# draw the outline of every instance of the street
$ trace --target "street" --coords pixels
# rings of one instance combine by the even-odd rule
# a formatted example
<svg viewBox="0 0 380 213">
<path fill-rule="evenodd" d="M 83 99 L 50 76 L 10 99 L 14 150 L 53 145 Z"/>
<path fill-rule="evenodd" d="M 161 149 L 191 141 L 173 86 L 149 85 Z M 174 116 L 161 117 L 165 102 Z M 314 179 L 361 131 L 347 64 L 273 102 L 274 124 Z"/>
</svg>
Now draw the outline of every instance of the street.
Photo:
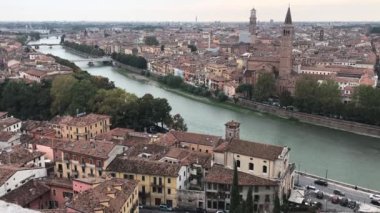
<svg viewBox="0 0 380 213">
<path fill-rule="evenodd" d="M 328 186 L 317 185 L 313 182 L 317 179 L 297 174 L 295 176 L 295 184 L 302 188 L 306 188 L 306 186 L 315 186 L 316 189 L 322 191 L 326 195 L 334 195 L 334 190 L 338 190 L 344 193 L 346 198 L 350 200 L 356 201 L 365 204 L 369 204 L 370 206 L 377 207 L 371 204 L 371 201 L 369 197 L 370 193 L 365 192 L 346 187 L 329 182 Z M 305 190 L 305 199 L 311 199 L 312 201 L 321 202 L 323 206 L 323 210 L 327 209 L 328 210 L 336 210 L 342 212 L 354 212 L 353 210 L 343 206 L 336 204 L 331 203 L 329 196 L 325 196 L 324 199 L 317 199 L 313 190 Z"/>
</svg>

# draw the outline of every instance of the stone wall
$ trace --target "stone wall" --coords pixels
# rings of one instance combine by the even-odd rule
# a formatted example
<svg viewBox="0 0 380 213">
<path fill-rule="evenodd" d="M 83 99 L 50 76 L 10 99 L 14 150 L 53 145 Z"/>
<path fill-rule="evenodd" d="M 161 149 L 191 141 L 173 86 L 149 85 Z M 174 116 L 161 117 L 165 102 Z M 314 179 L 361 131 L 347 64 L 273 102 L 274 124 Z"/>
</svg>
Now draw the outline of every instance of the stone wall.
<svg viewBox="0 0 380 213">
<path fill-rule="evenodd" d="M 238 104 L 245 107 L 262 112 L 272 114 L 284 118 L 291 119 L 295 119 L 301 122 L 313 124 L 339 130 L 350 132 L 357 134 L 363 135 L 380 138 L 380 127 L 378 126 L 369 125 L 365 124 L 338 119 L 315 115 L 304 113 L 291 111 L 287 110 L 274 106 L 258 103 L 243 99 L 239 99 Z"/>
<path fill-rule="evenodd" d="M 177 195 L 178 207 L 182 209 L 194 209 L 198 207 L 203 208 L 205 208 L 204 204 L 205 198 L 205 193 L 204 191 L 186 190 L 177 190 Z M 203 206 L 198 206 L 201 204 Z"/>
</svg>

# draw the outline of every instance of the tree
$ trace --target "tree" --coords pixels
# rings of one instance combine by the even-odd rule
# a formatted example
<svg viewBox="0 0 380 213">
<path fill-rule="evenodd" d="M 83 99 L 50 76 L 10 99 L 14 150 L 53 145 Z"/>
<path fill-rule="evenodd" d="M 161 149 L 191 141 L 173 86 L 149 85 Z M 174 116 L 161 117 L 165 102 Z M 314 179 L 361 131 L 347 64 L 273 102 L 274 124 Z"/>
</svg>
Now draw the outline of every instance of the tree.
<svg viewBox="0 0 380 213">
<path fill-rule="evenodd" d="M 191 44 L 187 46 L 189 47 L 187 48 L 189 48 L 191 52 L 196 52 L 197 51 L 197 47 L 195 45 Z"/>
<path fill-rule="evenodd" d="M 144 43 L 149 46 L 155 46 L 159 45 L 159 43 L 156 37 L 154 36 L 146 36 L 144 39 Z"/>
<path fill-rule="evenodd" d="M 187 131 L 188 129 L 183 117 L 179 114 L 177 114 L 173 116 L 172 120 L 172 124 L 170 125 L 171 129 L 173 129 L 177 131 Z"/>
<path fill-rule="evenodd" d="M 289 106 L 293 104 L 293 97 L 292 97 L 290 92 L 287 90 L 286 90 L 282 92 L 279 97 L 281 107 L 282 106 Z"/>
<path fill-rule="evenodd" d="M 278 194 L 277 196 L 276 194 L 274 202 L 274 206 L 273 213 L 281 213 L 281 206 L 279 198 Z"/>
<path fill-rule="evenodd" d="M 340 110 L 338 110 L 341 103 L 341 97 L 339 89 L 339 86 L 335 81 L 331 80 L 327 80 L 320 84 L 317 91 L 317 98 L 319 106 L 318 112 L 327 115 L 335 114 L 339 113 Z"/>
<path fill-rule="evenodd" d="M 53 80 L 52 85 L 50 92 L 51 97 L 53 101 L 52 100 L 51 108 L 50 110 L 53 115 L 60 114 L 62 115 L 67 109 L 71 102 L 72 98 L 72 90 L 73 86 L 79 81 L 70 75 L 61 75 L 63 76 L 58 76 Z"/>
<path fill-rule="evenodd" d="M 234 167 L 233 182 L 231 187 L 230 200 L 230 213 L 240 213 L 236 210 L 238 210 L 240 203 L 240 198 L 238 181 L 238 177 L 237 164 L 235 160 L 234 163 Z"/>
<path fill-rule="evenodd" d="M 225 94 L 223 91 L 218 91 L 216 97 L 219 102 L 226 102 L 224 101 L 228 100 L 228 96 L 226 95 Z"/>
<path fill-rule="evenodd" d="M 64 44 L 66 35 L 64 34 L 63 34 L 60 39 L 60 44 Z"/>
<path fill-rule="evenodd" d="M 253 188 L 254 187 L 250 186 L 248 191 L 247 194 L 246 203 L 245 201 L 246 205 L 246 212 L 249 213 L 253 213 L 254 209 L 253 198 L 252 194 L 253 192 Z"/>
<path fill-rule="evenodd" d="M 252 85 L 250 84 L 242 84 L 238 86 L 236 90 L 237 93 L 243 93 L 245 98 L 250 99 L 252 99 L 253 91 L 254 90 Z"/>
<path fill-rule="evenodd" d="M 88 112 L 93 107 L 90 105 L 90 101 L 96 94 L 97 88 L 88 80 L 82 80 L 81 82 L 77 81 L 72 87 L 70 91 L 71 97 L 71 102 L 69 106 L 68 105 L 67 113 L 74 115 L 79 112 Z"/>
<path fill-rule="evenodd" d="M 172 109 L 168 102 L 167 103 L 167 99 L 159 98 L 157 98 L 153 100 L 153 107 L 154 105 L 153 112 L 154 117 L 153 118 L 155 123 L 156 123 L 160 122 L 163 129 L 164 125 L 165 124 L 170 124 L 171 122 L 172 117 L 170 116 L 170 112 Z"/>
<path fill-rule="evenodd" d="M 304 112 L 310 113 L 313 112 L 317 104 L 317 100 L 316 99 L 317 95 L 317 91 L 319 86 L 317 81 L 314 77 L 310 76 L 303 76 L 297 80 L 295 88 L 295 99 L 294 103 L 297 108 Z"/>
<path fill-rule="evenodd" d="M 259 75 L 257 83 L 256 83 L 254 92 L 254 96 L 257 101 L 265 101 L 274 94 L 275 86 L 275 79 L 272 74 L 268 73 L 264 73 Z"/>
</svg>

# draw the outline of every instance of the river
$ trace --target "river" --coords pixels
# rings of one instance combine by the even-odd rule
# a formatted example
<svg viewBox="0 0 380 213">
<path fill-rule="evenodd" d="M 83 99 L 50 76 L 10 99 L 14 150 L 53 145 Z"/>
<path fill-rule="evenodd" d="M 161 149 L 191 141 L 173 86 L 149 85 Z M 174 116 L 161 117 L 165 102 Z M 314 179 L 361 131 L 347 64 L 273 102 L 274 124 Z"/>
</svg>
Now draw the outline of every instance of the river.
<svg viewBox="0 0 380 213">
<path fill-rule="evenodd" d="M 327 170 L 329 178 L 373 189 L 380 190 L 380 139 L 357 135 L 350 133 L 279 118 L 235 107 L 225 107 L 207 100 L 203 101 L 198 101 L 173 93 L 147 81 L 139 81 L 121 74 L 111 67 L 104 66 L 94 67 L 88 67 L 86 62 L 78 62 L 76 64 L 93 75 L 99 75 L 109 78 L 115 85 L 139 96 L 149 93 L 157 97 L 166 98 L 172 107 L 172 113 L 180 113 L 184 118 L 191 132 L 205 133 L 215 135 L 224 136 L 224 124 L 231 119 L 241 122 L 241 129 L 240 134 L 242 139 L 265 143 L 291 147 L 291 161 L 295 163 L 300 170 L 325 177 Z M 77 60 L 82 58 L 69 52 L 59 46 L 54 46 L 50 48 L 46 46 L 40 46 L 39 52 L 48 53 L 70 60 Z M 42 43 L 59 43 L 55 37 L 38 41 Z"/>
</svg>

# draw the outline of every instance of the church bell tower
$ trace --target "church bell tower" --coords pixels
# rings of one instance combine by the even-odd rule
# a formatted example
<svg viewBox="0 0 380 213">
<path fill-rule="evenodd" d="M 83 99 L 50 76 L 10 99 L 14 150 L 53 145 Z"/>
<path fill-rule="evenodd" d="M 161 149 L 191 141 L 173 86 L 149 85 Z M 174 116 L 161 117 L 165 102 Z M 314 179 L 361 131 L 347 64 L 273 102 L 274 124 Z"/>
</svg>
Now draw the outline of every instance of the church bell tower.
<svg viewBox="0 0 380 213">
<path fill-rule="evenodd" d="M 289 7 L 286 15 L 285 22 L 282 28 L 282 35 L 280 53 L 280 58 L 279 73 L 280 77 L 285 76 L 290 74 L 292 70 L 292 55 L 293 45 L 294 27 L 292 23 L 292 18 L 291 14 L 290 7 Z"/>
<path fill-rule="evenodd" d="M 251 35 L 251 44 L 255 44 L 257 37 L 257 23 L 256 10 L 254 7 L 251 11 L 250 22 L 249 26 L 249 30 Z"/>
</svg>

